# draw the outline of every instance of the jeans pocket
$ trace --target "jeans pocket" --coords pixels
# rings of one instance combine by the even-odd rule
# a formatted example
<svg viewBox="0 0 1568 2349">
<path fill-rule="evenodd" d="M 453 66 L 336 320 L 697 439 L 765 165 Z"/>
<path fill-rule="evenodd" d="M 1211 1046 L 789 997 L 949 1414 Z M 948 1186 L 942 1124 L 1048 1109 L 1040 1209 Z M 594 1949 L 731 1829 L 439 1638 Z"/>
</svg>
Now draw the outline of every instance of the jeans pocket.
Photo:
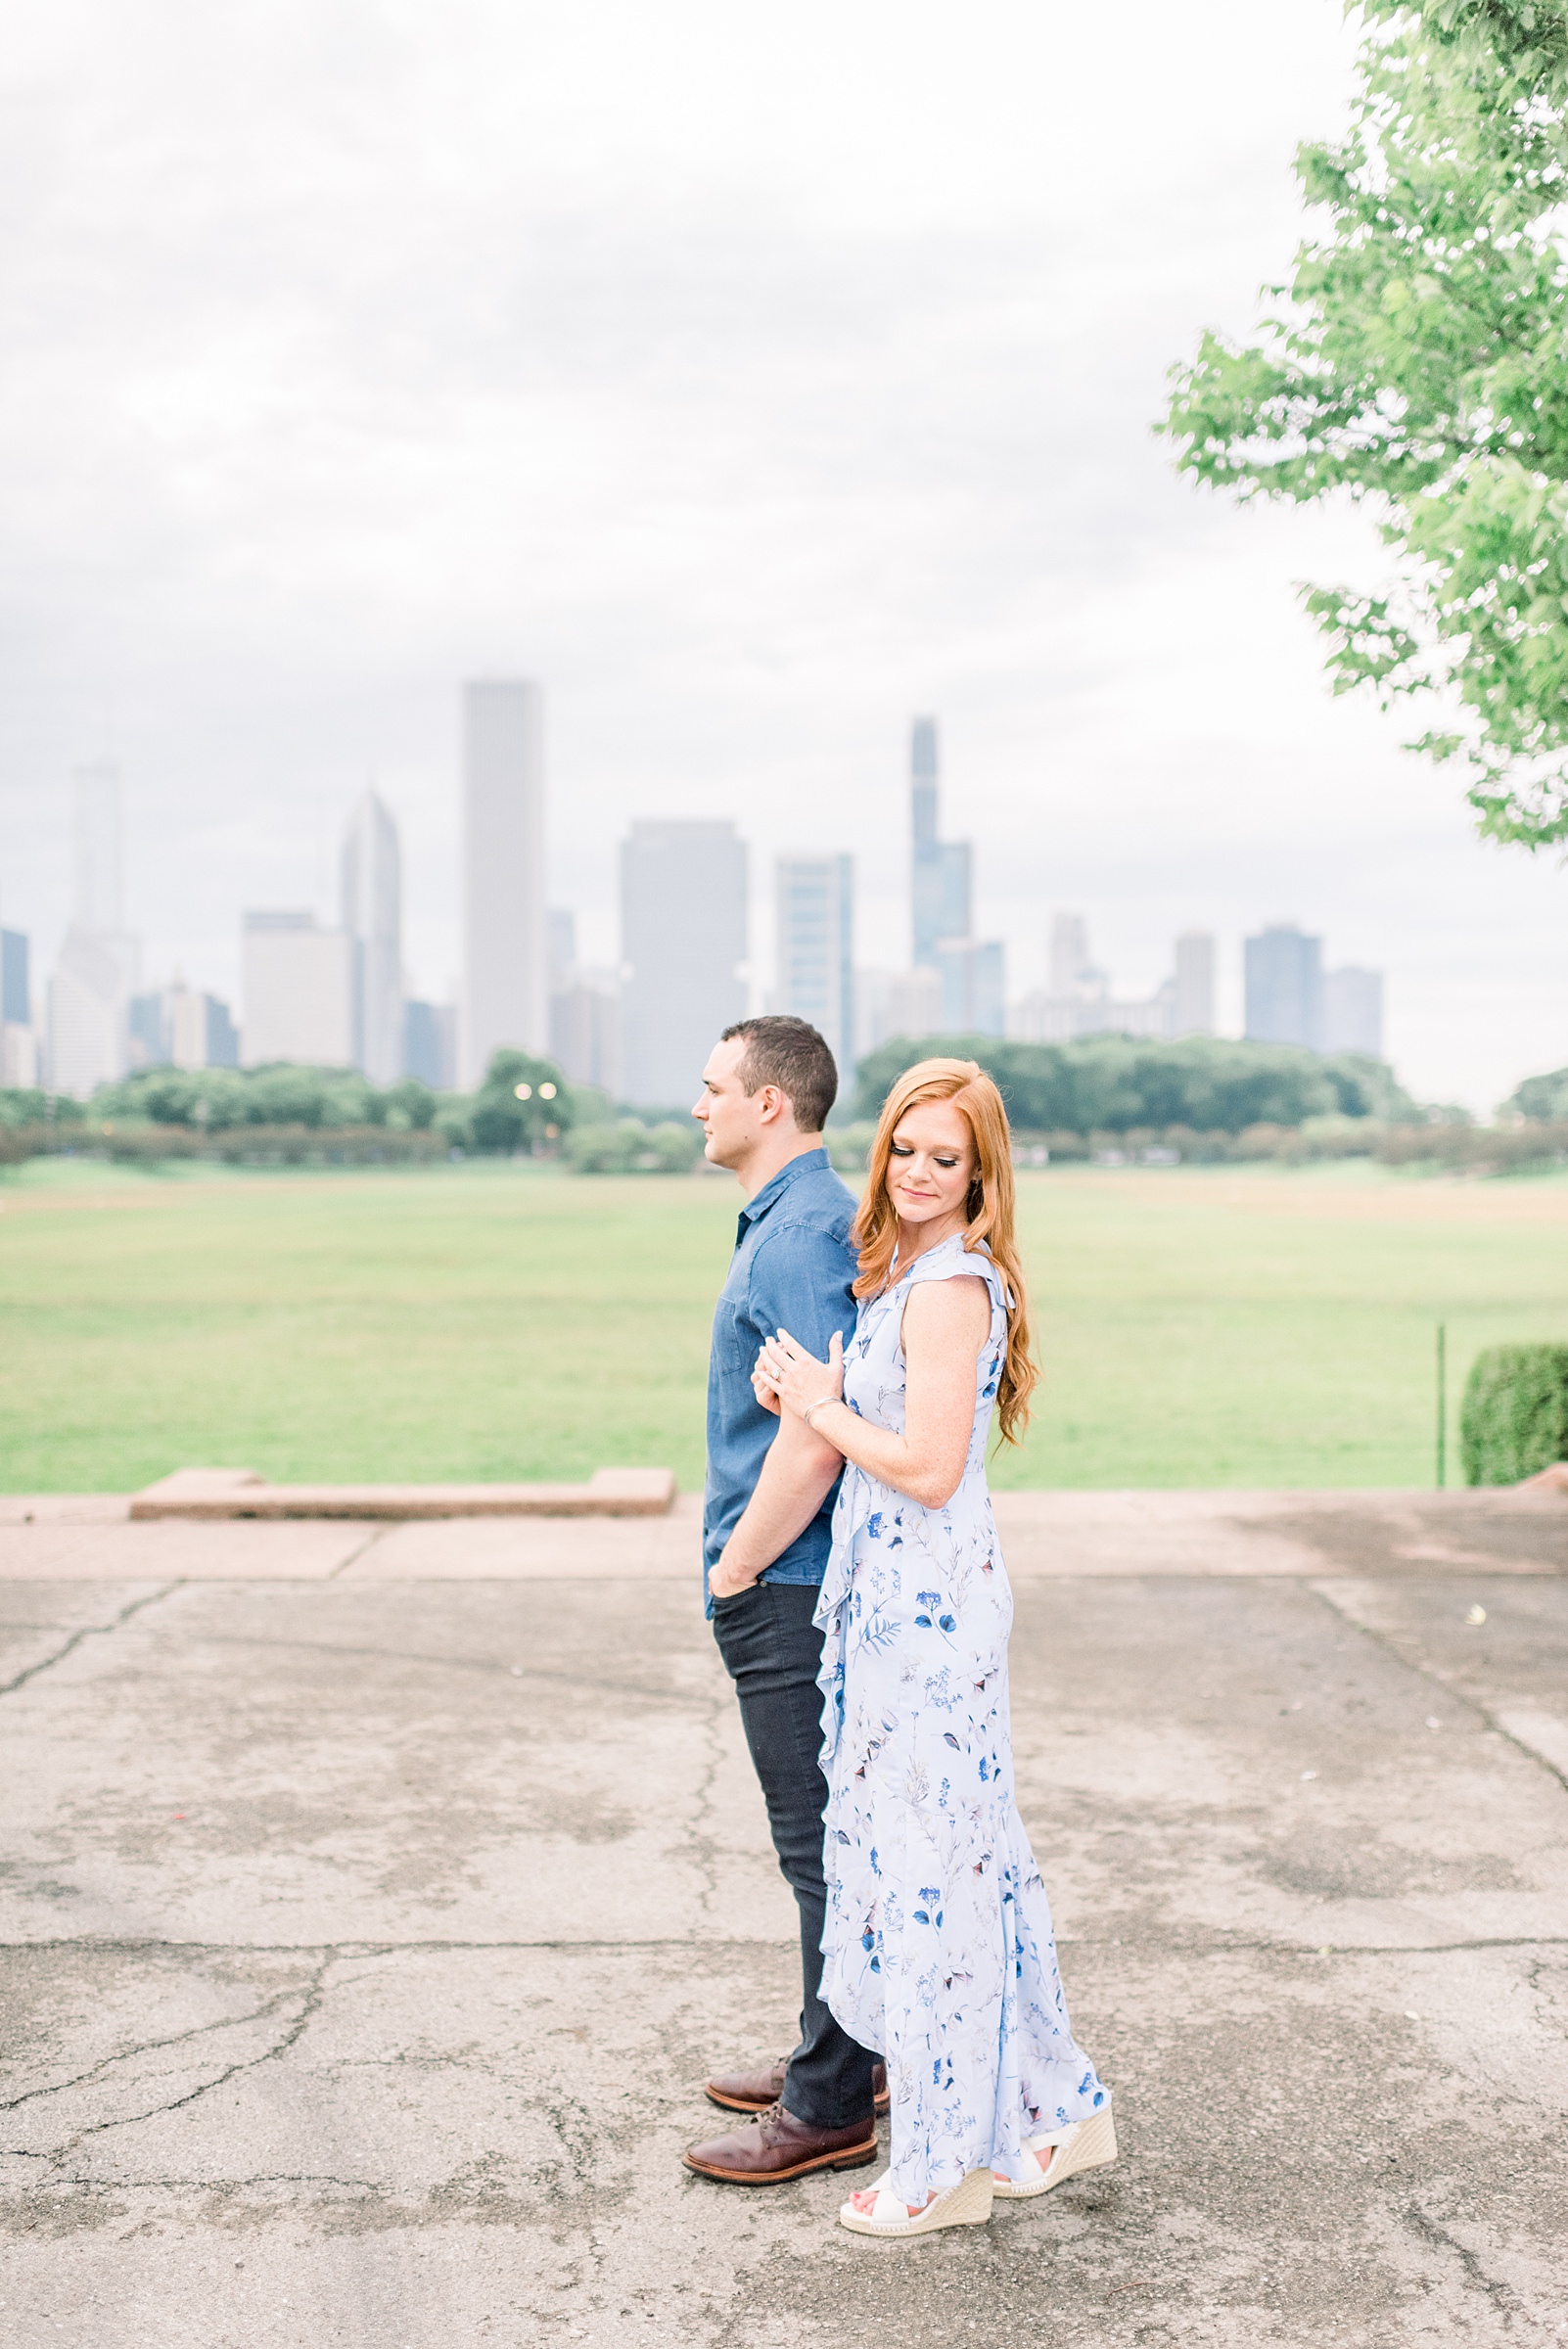
<svg viewBox="0 0 1568 2349">
<path fill-rule="evenodd" d="M 710 1592 L 710 1599 L 715 1618 L 721 1613 L 729 1614 L 739 1609 L 743 1601 L 754 1598 L 766 1587 L 758 1583 L 731 1593 L 716 1595 Z"/>
</svg>

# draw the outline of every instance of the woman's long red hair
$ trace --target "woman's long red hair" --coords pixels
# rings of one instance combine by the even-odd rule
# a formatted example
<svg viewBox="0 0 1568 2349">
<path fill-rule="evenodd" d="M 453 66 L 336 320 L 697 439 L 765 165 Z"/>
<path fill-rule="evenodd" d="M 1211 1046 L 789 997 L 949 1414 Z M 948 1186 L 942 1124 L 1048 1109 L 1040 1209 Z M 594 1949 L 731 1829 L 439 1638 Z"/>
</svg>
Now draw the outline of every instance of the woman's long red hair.
<svg viewBox="0 0 1568 2349">
<path fill-rule="evenodd" d="M 1039 1377 L 1032 1357 L 1027 1291 L 1015 1237 L 1015 1200 L 1010 1128 L 1001 1095 L 992 1079 L 974 1062 L 935 1057 L 910 1067 L 896 1082 L 887 1096 L 870 1153 L 867 1184 L 850 1235 L 858 1252 L 859 1271 L 853 1290 L 858 1298 L 877 1293 L 889 1284 L 898 1236 L 898 1216 L 888 1189 L 888 1172 L 895 1128 L 911 1108 L 924 1101 L 948 1101 L 963 1114 L 973 1137 L 977 1166 L 967 1201 L 969 1221 L 962 1236 L 967 1250 L 985 1243 L 1012 1300 L 1008 1309 L 1006 1350 L 997 1387 L 996 1413 L 1000 1435 L 1016 1445 L 1029 1421 L 1029 1398 Z"/>
</svg>

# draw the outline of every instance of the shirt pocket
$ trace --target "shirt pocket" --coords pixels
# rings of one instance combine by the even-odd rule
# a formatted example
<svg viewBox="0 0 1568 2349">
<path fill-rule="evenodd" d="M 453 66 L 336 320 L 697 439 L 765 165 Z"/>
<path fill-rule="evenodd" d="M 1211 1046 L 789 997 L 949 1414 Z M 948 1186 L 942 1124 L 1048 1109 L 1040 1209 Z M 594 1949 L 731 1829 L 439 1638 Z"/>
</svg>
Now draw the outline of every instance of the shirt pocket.
<svg viewBox="0 0 1568 2349">
<path fill-rule="evenodd" d="M 749 1381 L 761 1341 L 741 1304 L 721 1297 L 715 1315 L 715 1350 L 718 1365 L 725 1378 Z"/>
</svg>

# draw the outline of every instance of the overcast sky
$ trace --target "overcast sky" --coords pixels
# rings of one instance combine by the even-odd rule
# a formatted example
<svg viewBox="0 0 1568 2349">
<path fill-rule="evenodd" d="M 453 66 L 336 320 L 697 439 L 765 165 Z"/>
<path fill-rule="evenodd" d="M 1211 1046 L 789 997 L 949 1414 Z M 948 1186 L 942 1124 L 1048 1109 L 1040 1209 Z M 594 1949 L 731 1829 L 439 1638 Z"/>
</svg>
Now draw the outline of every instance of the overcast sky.
<svg viewBox="0 0 1568 2349">
<path fill-rule="evenodd" d="M 863 961 L 907 961 L 904 765 L 910 714 L 941 715 L 945 831 L 976 840 L 980 929 L 1008 939 L 1014 992 L 1040 983 L 1049 912 L 1081 910 L 1121 992 L 1153 987 L 1182 927 L 1220 934 L 1225 1024 L 1240 1026 L 1240 939 L 1269 918 L 1319 929 L 1328 957 L 1386 969 L 1392 1057 L 1418 1092 L 1489 1107 L 1524 1073 L 1568 1062 L 1568 875 L 1476 841 L 1454 778 L 1400 752 L 1408 723 L 1329 696 L 1294 582 L 1386 576 L 1370 526 L 1347 514 L 1240 513 L 1178 481 L 1150 430 L 1168 367 L 1209 323 L 1241 330 L 1302 233 L 1288 162 L 1296 143 L 1342 121 L 1353 51 L 1336 0 L 1127 0 L 1110 15 L 1050 0 L 792 0 L 788 9 L 648 0 L 56 0 L 49 10 L 4 8 L 0 216 L 0 912 L 50 959 L 69 912 L 70 770 L 111 756 L 125 775 L 130 911 L 150 973 L 235 991 L 243 905 L 333 904 L 337 835 L 353 797 L 373 780 L 403 828 L 409 972 L 417 991 L 445 994 L 457 966 L 457 687 L 465 674 L 520 671 L 546 686 L 554 898 L 576 908 L 589 958 L 615 956 L 615 844 L 633 815 L 734 814 L 753 848 L 755 972 L 768 983 L 774 851 L 851 848 L 858 857 Z"/>
</svg>

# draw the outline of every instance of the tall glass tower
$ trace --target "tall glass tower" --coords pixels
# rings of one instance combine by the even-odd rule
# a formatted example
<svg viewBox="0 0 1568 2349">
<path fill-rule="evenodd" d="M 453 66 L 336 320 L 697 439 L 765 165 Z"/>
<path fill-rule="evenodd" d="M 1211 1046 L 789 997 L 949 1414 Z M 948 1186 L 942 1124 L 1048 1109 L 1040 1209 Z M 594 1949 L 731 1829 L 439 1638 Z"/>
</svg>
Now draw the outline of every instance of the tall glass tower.
<svg viewBox="0 0 1568 2349">
<path fill-rule="evenodd" d="M 545 879 L 542 689 L 530 679 L 510 678 L 470 682 L 464 693 L 464 928 L 465 994 L 462 1024 L 462 1082 L 477 1087 L 494 1051 L 505 1045 L 539 1054 L 548 1049 L 548 938 Z"/>
<path fill-rule="evenodd" d="M 680 1111 L 697 1097 L 706 1059 L 723 1030 L 746 1014 L 747 849 L 729 820 L 638 820 L 621 849 L 622 949 L 625 974 L 623 1004 L 623 1079 L 626 1100 L 636 1106 Z"/>
<path fill-rule="evenodd" d="M 352 1000 L 352 1063 L 377 1085 L 395 1083 L 403 1072 L 403 1017 L 400 941 L 400 859 L 396 827 L 391 814 L 375 792 L 366 793 L 352 811 L 343 845 L 341 864 L 342 926 L 350 941 Z"/>
<path fill-rule="evenodd" d="M 808 1021 L 825 1037 L 844 1076 L 853 1058 L 855 1033 L 853 986 L 853 858 L 849 854 L 780 857 L 777 866 L 778 1010 Z"/>
<path fill-rule="evenodd" d="M 937 837 L 939 778 L 937 719 L 927 715 L 912 721 L 910 769 L 912 950 L 914 967 L 937 967 L 939 942 L 949 939 L 967 939 L 971 933 L 971 845 L 944 842 Z"/>
</svg>

